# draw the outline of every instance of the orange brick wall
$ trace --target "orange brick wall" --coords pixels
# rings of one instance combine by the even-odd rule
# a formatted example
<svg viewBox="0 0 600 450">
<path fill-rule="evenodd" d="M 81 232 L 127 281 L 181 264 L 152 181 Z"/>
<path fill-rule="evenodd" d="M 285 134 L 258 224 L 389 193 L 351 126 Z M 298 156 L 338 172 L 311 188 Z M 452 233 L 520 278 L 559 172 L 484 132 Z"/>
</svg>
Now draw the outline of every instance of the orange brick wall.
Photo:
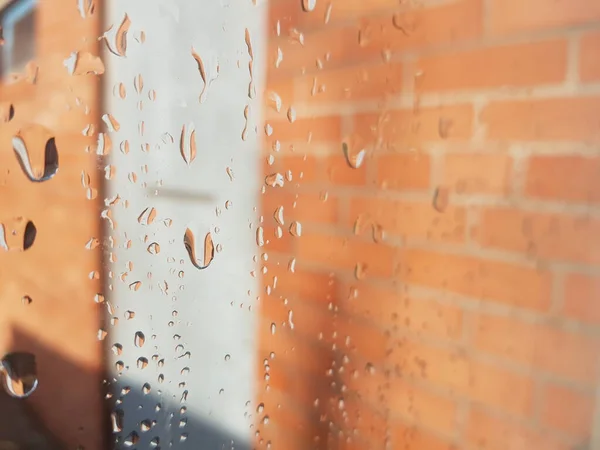
<svg viewBox="0 0 600 450">
<path fill-rule="evenodd" d="M 570 449 L 591 446 L 600 353 L 600 7 L 597 1 L 446 0 L 400 1 L 318 0 L 313 12 L 303 12 L 300 0 L 269 1 L 269 59 L 265 119 L 274 131 L 264 138 L 264 175 L 278 172 L 287 177 L 284 187 L 265 187 L 262 208 L 265 241 L 261 310 L 258 402 L 265 405 L 257 413 L 257 447 L 278 449 L 383 449 L 386 445 L 409 450 L 474 449 Z M 341 149 L 344 140 L 367 150 L 364 163 L 356 170 L 347 166 Z M 273 211 L 283 204 L 286 223 L 279 239 Z M 302 237 L 291 236 L 287 229 L 293 220 L 302 222 Z M 284 103 L 278 114 L 269 94 L 276 91 Z M 297 111 L 294 124 L 285 117 L 290 105 Z M 289 261 L 295 260 L 295 273 L 288 269 Z M 276 68 L 278 49 L 283 57 Z M 384 240 L 375 239 L 382 228 Z"/>
<path fill-rule="evenodd" d="M 83 136 L 82 131 L 90 124 L 97 127 L 99 115 L 99 81 L 96 75 L 70 76 L 62 62 L 75 50 L 99 55 L 100 18 L 97 1 L 95 14 L 84 19 L 80 15 L 75 1 L 38 0 L 35 31 L 36 53 L 32 68 L 37 66 L 37 80 L 20 74 L 15 83 L 4 80 L 0 83 L 0 102 L 4 108 L 12 103 L 15 117 L 7 123 L 0 123 L 0 222 L 10 224 L 13 219 L 21 216 L 33 221 L 37 229 L 36 241 L 27 252 L 6 252 L 0 249 L 0 355 L 13 351 L 27 351 L 36 354 L 40 387 L 28 400 L 49 430 L 70 449 L 80 445 L 89 450 L 104 448 L 101 383 L 103 370 L 102 343 L 97 339 L 102 305 L 94 303 L 94 295 L 100 291 L 100 248 L 90 251 L 84 247 L 91 237 L 100 237 L 99 200 L 89 201 L 82 183 L 82 172 L 87 172 L 95 189 L 100 188 L 95 154 L 85 152 L 86 145 L 94 145 L 95 138 Z M 55 137 L 59 158 L 59 170 L 55 177 L 42 183 L 32 183 L 25 176 L 12 149 L 11 139 L 22 129 L 32 125 L 42 125 Z M 37 170 L 43 167 L 44 147 L 29 148 L 32 164 Z M 20 299 L 25 295 L 31 296 L 32 304 L 24 305 Z M 89 275 L 96 270 L 96 277 Z"/>
</svg>

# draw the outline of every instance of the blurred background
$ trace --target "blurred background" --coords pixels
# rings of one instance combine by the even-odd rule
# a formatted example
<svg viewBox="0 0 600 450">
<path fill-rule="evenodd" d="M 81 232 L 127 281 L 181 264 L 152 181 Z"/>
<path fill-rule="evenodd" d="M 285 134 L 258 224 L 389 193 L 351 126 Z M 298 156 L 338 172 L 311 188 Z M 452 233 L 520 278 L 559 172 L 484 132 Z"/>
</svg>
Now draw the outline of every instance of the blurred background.
<svg viewBox="0 0 600 450">
<path fill-rule="evenodd" d="M 598 450 L 600 443 L 600 4 L 596 0 L 259 0 L 0 0 L 0 356 L 19 351 L 35 355 L 39 388 L 25 400 L 0 389 L 0 449 L 207 449 Z"/>
</svg>

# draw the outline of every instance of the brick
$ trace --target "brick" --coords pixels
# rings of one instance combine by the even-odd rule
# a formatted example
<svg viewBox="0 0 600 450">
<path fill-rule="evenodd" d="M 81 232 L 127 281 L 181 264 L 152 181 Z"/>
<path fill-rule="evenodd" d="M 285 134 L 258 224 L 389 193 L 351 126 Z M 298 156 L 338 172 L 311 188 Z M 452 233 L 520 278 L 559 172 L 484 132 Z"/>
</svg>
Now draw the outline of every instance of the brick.
<svg viewBox="0 0 600 450">
<path fill-rule="evenodd" d="M 326 173 L 327 181 L 335 185 L 358 186 L 366 185 L 365 184 L 367 180 L 366 171 L 370 161 L 366 161 L 358 168 L 354 168 L 350 167 L 342 154 L 340 149 L 340 155 L 324 158 L 323 162 Z"/>
<path fill-rule="evenodd" d="M 390 289 L 377 288 L 365 283 L 351 286 L 357 291 L 356 296 L 350 294 L 346 300 L 341 300 L 340 310 L 349 315 L 362 318 L 385 327 L 412 332 L 419 335 L 432 336 L 454 340 L 460 338 L 462 332 L 463 314 L 459 307 L 440 303 L 433 298 L 417 298 L 405 294 L 401 294 Z M 346 294 L 352 289 L 348 286 L 341 286 L 342 292 Z"/>
<path fill-rule="evenodd" d="M 321 345 L 311 343 L 298 338 L 287 330 L 280 330 L 274 334 L 271 333 L 271 325 L 272 321 L 262 316 L 258 326 L 258 344 L 260 359 L 269 358 L 271 353 L 275 353 L 275 358 L 281 359 L 284 364 L 292 371 L 298 368 L 311 374 L 311 376 L 321 377 L 330 366 L 333 356 L 330 350 Z"/>
<path fill-rule="evenodd" d="M 588 82 L 600 80 L 600 62 L 597 56 L 600 45 L 600 32 L 595 31 L 586 34 L 582 37 L 580 42 L 579 69 L 579 75 L 581 81 Z"/>
<path fill-rule="evenodd" d="M 361 322 L 360 318 L 352 318 L 345 316 L 338 316 L 335 322 L 334 328 L 336 335 L 337 345 L 343 352 L 351 357 L 358 355 L 362 358 L 374 364 L 382 364 L 386 357 L 389 344 L 389 338 L 387 334 L 377 327 Z"/>
<path fill-rule="evenodd" d="M 346 437 L 352 437 L 355 444 L 359 439 L 363 440 L 363 444 L 367 442 L 373 445 L 380 445 L 384 444 L 386 429 L 387 425 L 385 416 L 366 404 L 355 396 L 344 396 L 344 409 L 332 408 L 331 414 L 333 422 L 338 425 Z M 348 450 L 352 447 L 341 447 Z M 355 446 L 356 450 L 361 446 Z"/>
<path fill-rule="evenodd" d="M 476 406 L 471 406 L 468 416 L 465 437 L 468 448 L 475 450 L 528 450 L 533 449 L 556 450 L 568 450 L 572 447 L 553 438 L 544 430 L 538 430 L 528 425 L 522 420 L 511 420 L 494 415 Z"/>
<path fill-rule="evenodd" d="M 299 221 L 303 224 L 307 223 L 334 224 L 338 221 L 338 203 L 337 198 L 330 196 L 324 202 L 318 193 L 308 193 L 294 194 L 288 191 L 275 189 L 262 196 L 262 210 L 265 217 L 265 222 L 276 225 L 277 223 L 274 216 L 279 207 L 283 207 L 284 228 L 287 228 L 292 221 Z"/>
<path fill-rule="evenodd" d="M 481 115 L 482 123 L 487 126 L 487 138 L 492 139 L 500 139 L 530 141 L 573 141 L 596 142 L 600 141 L 600 130 L 595 119 L 600 111 L 600 97 L 560 98 L 535 100 L 492 102 L 484 109 Z"/>
<path fill-rule="evenodd" d="M 471 138 L 473 126 L 473 109 L 471 105 L 454 105 L 401 110 L 395 110 L 377 114 L 359 114 L 354 118 L 356 132 L 368 142 L 372 142 L 379 139 L 386 145 L 392 147 L 399 145 L 403 148 L 408 144 L 420 144 L 424 141 L 457 140 L 463 140 Z M 440 123 L 446 124 L 445 132 L 441 132 Z"/>
<path fill-rule="evenodd" d="M 477 38 L 482 34 L 482 0 L 459 0 L 446 3 L 422 7 L 410 7 L 401 12 L 396 13 L 391 18 L 389 14 L 371 18 L 363 18 L 358 28 L 363 34 L 362 43 L 353 48 L 349 45 L 346 51 L 347 58 L 355 58 L 379 55 L 383 49 L 388 49 L 394 52 L 413 50 L 442 45 L 456 44 Z"/>
<path fill-rule="evenodd" d="M 600 158 L 594 157 L 586 157 L 574 155 L 562 155 L 560 156 L 535 156 L 530 159 L 528 168 L 525 188 L 526 194 L 533 197 L 551 200 L 557 200 L 591 202 L 600 202 Z"/>
<path fill-rule="evenodd" d="M 429 429 L 448 434 L 452 434 L 456 426 L 457 414 L 457 405 L 450 398 L 439 395 L 418 387 L 398 377 L 394 377 L 391 381 L 390 391 L 388 395 L 388 403 L 394 416 L 415 422 Z"/>
<path fill-rule="evenodd" d="M 347 68 L 320 71 L 316 74 L 299 77 L 295 79 L 295 87 L 298 99 L 314 104 L 324 102 L 338 102 L 364 100 L 382 100 L 399 93 L 402 85 L 402 65 L 398 63 L 381 63 L 372 65 L 362 64 Z"/>
<path fill-rule="evenodd" d="M 303 68 L 309 71 L 317 71 L 316 59 L 320 59 L 326 67 L 334 68 L 346 63 L 357 62 L 379 56 L 384 49 L 396 52 L 422 48 L 436 45 L 463 42 L 480 36 L 482 31 L 482 0 L 459 0 L 452 3 L 423 8 L 415 8 L 397 15 L 394 20 L 404 31 L 393 25 L 390 14 L 369 18 L 363 17 L 358 25 L 345 25 L 337 27 L 328 27 L 304 33 L 304 46 L 292 39 L 284 29 L 280 38 L 269 39 L 268 51 L 270 64 L 268 70 L 269 79 L 302 73 Z M 275 68 L 278 47 L 284 56 L 279 68 Z M 332 18 L 335 13 L 335 6 L 332 11 Z"/>
<path fill-rule="evenodd" d="M 276 324 L 277 330 L 288 330 L 291 334 L 299 339 L 304 339 L 316 342 L 322 341 L 324 345 L 327 343 L 331 344 L 333 340 L 331 336 L 334 332 L 333 315 L 325 303 L 305 302 L 301 300 L 288 300 L 286 305 L 283 299 L 267 298 L 263 300 L 261 311 L 261 315 L 265 318 Z M 290 314 L 292 314 L 290 323 Z M 322 340 L 319 336 L 323 336 Z"/>
<path fill-rule="evenodd" d="M 435 347 L 407 339 L 399 342 L 388 359 L 394 365 L 396 372 L 405 377 L 414 378 L 451 391 L 456 395 L 460 395 L 479 403 L 486 404 L 510 413 L 522 416 L 526 416 L 531 413 L 533 404 L 533 381 L 528 377 L 485 363 L 480 362 L 458 349 L 448 349 Z"/>
<path fill-rule="evenodd" d="M 342 63 L 351 59 L 346 56 L 351 48 L 358 46 L 350 44 L 357 41 L 355 29 L 349 26 L 343 27 L 330 27 L 303 34 L 305 44 L 301 44 L 295 39 L 291 38 L 289 34 L 282 31 L 282 37 L 269 39 L 267 52 L 269 64 L 267 68 L 267 76 L 269 80 L 287 79 L 292 76 L 297 76 L 316 71 L 318 67 L 317 60 L 321 62 L 324 67 L 331 68 L 339 67 Z M 276 64 L 280 54 L 282 58 L 278 68 Z"/>
<path fill-rule="evenodd" d="M 408 450 L 418 450 L 422 449 L 433 450 L 455 450 L 456 448 L 451 442 L 440 437 L 425 430 L 418 425 L 411 425 L 398 421 L 394 421 L 391 426 L 392 441 L 394 448 L 400 448 Z"/>
<path fill-rule="evenodd" d="M 402 154 L 395 154 L 383 155 L 377 158 L 377 185 L 392 190 L 407 190 L 428 189 L 430 180 L 430 159 L 428 155 L 423 154 L 400 153 Z"/>
<path fill-rule="evenodd" d="M 560 83 L 565 80 L 567 69 L 567 40 L 554 40 L 542 42 L 481 48 L 469 51 L 452 52 L 424 58 L 417 61 L 417 70 L 423 73 L 416 80 L 416 88 L 421 92 L 458 90 L 470 90 L 492 88 L 529 86 Z"/>
<path fill-rule="evenodd" d="M 317 378 L 311 373 L 306 371 L 299 365 L 290 365 L 276 357 L 268 360 L 268 373 L 262 360 L 257 363 L 257 374 L 263 385 L 270 388 L 258 391 L 259 402 L 265 402 L 265 414 L 276 415 L 281 411 L 284 417 L 288 416 L 289 420 L 284 420 L 282 425 L 292 428 L 294 414 L 302 415 L 303 410 L 307 412 L 315 410 L 314 401 L 330 389 L 328 380 L 324 377 Z M 266 382 L 264 377 L 266 372 L 271 377 Z M 282 404 L 282 408 L 277 408 L 278 404 Z"/>
<path fill-rule="evenodd" d="M 567 331 L 551 325 L 529 323 L 510 317 L 482 315 L 478 319 L 478 323 L 473 338 L 472 344 L 481 351 L 496 355 L 512 362 L 544 372 L 556 375 L 571 380 L 587 383 L 594 383 L 598 376 L 598 364 L 600 353 L 600 342 L 596 339 L 573 332 Z"/>
<path fill-rule="evenodd" d="M 272 290 L 271 296 L 277 298 L 300 299 L 298 300 L 327 304 L 336 300 L 336 291 L 337 287 L 336 280 L 329 272 L 322 272 L 307 270 L 296 268 L 293 273 L 289 271 L 286 265 L 278 266 L 272 263 L 267 263 L 268 273 L 264 275 L 262 280 L 264 286 L 271 286 Z"/>
<path fill-rule="evenodd" d="M 556 214 L 525 212 L 510 208 L 488 209 L 482 211 L 479 226 L 474 232 L 474 236 L 482 246 L 487 247 L 498 248 L 549 260 L 558 260 L 588 263 L 600 263 L 600 254 L 594 250 L 593 243 L 600 242 L 600 221 L 587 217 Z"/>
<path fill-rule="evenodd" d="M 275 225 L 271 224 L 266 224 L 262 226 L 263 233 L 264 245 L 260 247 L 260 251 L 270 254 L 270 252 L 291 254 L 294 250 L 296 242 L 294 237 L 289 234 L 288 230 L 282 227 L 282 235 L 281 239 L 276 232 L 277 229 Z M 254 239 L 255 238 L 258 228 L 255 230 L 251 230 Z"/>
<path fill-rule="evenodd" d="M 581 392 L 561 386 L 550 384 L 544 387 L 543 396 L 543 404 L 541 414 L 541 424 L 549 429 L 557 429 L 565 432 L 580 441 L 585 441 L 588 437 L 593 428 L 593 423 L 595 404 L 595 394 L 594 390 L 587 392 Z"/>
<path fill-rule="evenodd" d="M 333 24 L 361 17 L 379 12 L 393 10 L 398 6 L 397 0 L 375 0 L 369 3 L 365 3 L 359 0 L 334 0 L 320 1 L 316 2 L 315 9 L 309 13 L 302 10 L 301 3 L 285 1 L 273 1 L 269 2 L 269 23 L 274 30 L 278 19 L 279 20 L 282 31 L 291 28 L 311 29 L 325 26 L 325 15 L 330 4 L 331 10 L 328 24 Z"/>
<path fill-rule="evenodd" d="M 600 291 L 600 278 L 574 273 L 567 275 L 565 282 L 565 294 L 563 313 L 565 316 L 582 322 L 586 322 L 596 324 L 600 324 L 600 305 L 598 302 Z"/>
<path fill-rule="evenodd" d="M 549 0 L 533 0 L 528 2 L 526 7 L 520 0 L 492 0 L 488 12 L 490 20 L 489 27 L 492 34 L 505 34 L 563 28 L 600 20 L 600 6 L 597 2 L 586 0 L 559 1 Z M 537 12 L 533 15 L 531 11 Z"/>
<path fill-rule="evenodd" d="M 340 117 L 334 116 L 327 117 L 298 118 L 292 123 L 286 120 L 269 121 L 273 129 L 273 133 L 269 138 L 269 142 L 273 142 L 276 140 L 283 142 L 307 142 L 310 138 L 311 142 L 328 141 L 339 141 L 341 138 L 341 124 Z"/>
<path fill-rule="evenodd" d="M 505 195 L 509 193 L 511 184 L 511 173 L 513 165 L 512 159 L 509 155 L 503 154 L 479 153 L 450 153 L 445 156 L 442 174 L 442 184 L 458 194 L 488 194 Z"/>
<path fill-rule="evenodd" d="M 291 155 L 287 154 L 281 155 L 275 154 L 275 160 L 273 166 L 267 166 L 266 174 L 278 172 L 284 175 L 285 181 L 284 186 L 293 186 L 305 184 L 313 182 L 317 179 L 318 165 L 317 157 L 305 155 Z M 288 181 L 287 176 L 287 172 L 291 172 L 292 180 Z"/>
<path fill-rule="evenodd" d="M 449 206 L 443 214 L 435 210 L 431 203 L 400 201 L 396 201 L 379 198 L 358 197 L 351 200 L 349 217 L 351 220 L 349 225 L 353 225 L 358 220 L 366 224 L 367 234 L 372 231 L 368 224 L 373 223 L 380 225 L 383 229 L 385 234 L 399 236 L 405 239 L 425 239 L 434 241 L 455 242 L 463 242 L 465 238 L 466 220 L 466 212 L 464 208 Z"/>
<path fill-rule="evenodd" d="M 298 261 L 316 263 L 337 269 L 354 270 L 357 264 L 362 264 L 366 266 L 368 276 L 390 277 L 394 271 L 394 262 L 395 250 L 391 247 L 381 244 L 363 242 L 356 240 L 324 235 L 307 233 L 300 238 L 302 241 L 297 250 Z"/>
<path fill-rule="evenodd" d="M 485 300 L 518 307 L 542 311 L 549 307 L 550 299 L 550 288 L 551 276 L 549 272 L 518 265 L 482 259 L 474 257 L 445 254 L 428 251 L 412 249 L 406 250 L 401 254 L 400 263 L 399 279 L 405 283 L 422 285 L 457 293 Z"/>
</svg>

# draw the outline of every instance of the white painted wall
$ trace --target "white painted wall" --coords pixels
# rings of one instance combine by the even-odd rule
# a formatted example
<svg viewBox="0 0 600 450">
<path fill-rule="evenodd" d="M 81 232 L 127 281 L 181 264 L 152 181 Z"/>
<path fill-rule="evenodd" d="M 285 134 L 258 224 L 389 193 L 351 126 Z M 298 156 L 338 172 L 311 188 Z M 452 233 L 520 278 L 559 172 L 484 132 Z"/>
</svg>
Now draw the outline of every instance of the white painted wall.
<svg viewBox="0 0 600 450">
<path fill-rule="evenodd" d="M 135 429 L 141 437 L 138 448 L 146 448 L 151 438 L 159 436 L 162 449 L 172 440 L 174 448 L 215 449 L 234 439 L 236 449 L 246 447 L 251 438 L 250 415 L 253 396 L 256 314 L 248 310 L 258 286 L 250 274 L 256 247 L 249 223 L 256 222 L 255 211 L 259 190 L 258 143 L 253 126 L 246 142 L 240 138 L 245 122 L 243 110 L 250 101 L 254 123 L 258 123 L 259 104 L 248 99 L 248 53 L 244 38 L 246 27 L 251 33 L 255 56 L 255 81 L 257 94 L 262 93 L 265 46 L 266 8 L 252 5 L 252 0 L 109 0 L 106 24 L 118 26 L 126 12 L 131 20 L 125 59 L 106 52 L 103 56 L 106 65 L 104 111 L 112 114 L 122 127 L 111 135 L 113 146 L 109 161 L 116 169 L 116 177 L 107 182 L 105 197 L 117 195 L 130 202 L 127 209 L 121 204 L 111 208 L 116 225 L 114 255 L 118 261 L 107 266 L 113 273 L 107 297 L 114 307 L 118 325 L 108 325 L 108 344 L 121 343 L 123 355 L 109 355 L 116 397 L 123 386 L 131 386 L 131 392 L 123 397 L 124 423 L 122 438 Z M 193 268 L 182 242 L 187 224 L 213 229 L 213 239 L 223 247 L 207 270 Z M 198 103 L 203 82 L 191 53 L 192 46 L 207 64 L 218 57 L 221 75 L 211 84 L 205 103 Z M 182 124 L 195 123 L 198 156 L 188 167 L 178 151 Z M 146 207 L 156 207 L 157 218 L 151 226 L 141 226 L 136 219 Z M 123 81 L 128 92 L 125 101 L 113 95 L 113 85 Z M 150 432 L 140 433 L 139 421 L 157 419 L 157 425 Z M 188 425 L 179 429 L 179 407 L 186 404 Z M 134 333 L 141 330 L 147 338 L 143 348 L 134 347 Z M 147 245 L 155 240 L 161 245 L 160 255 L 148 254 Z M 144 86 L 141 94 L 135 93 L 133 81 L 141 73 Z M 128 138 L 131 152 L 125 156 L 119 150 L 119 142 Z M 113 365 L 121 359 L 128 367 L 119 378 Z M 135 363 L 141 355 L 151 362 L 141 371 Z M 143 286 L 137 291 L 130 291 L 128 284 L 140 280 Z M 147 39 L 142 45 L 133 38 L 144 30 Z M 151 357 L 156 354 L 166 362 L 161 369 Z M 162 138 L 167 131 L 176 141 L 166 145 Z M 151 394 L 142 395 L 142 384 L 151 383 Z M 125 321 L 126 310 L 136 311 L 135 319 Z M 135 185 L 127 179 L 130 172 L 138 174 Z M 148 90 L 156 90 L 156 101 L 149 101 Z M 162 293 L 159 284 L 168 283 L 168 295 Z M 184 390 L 189 391 L 187 402 L 179 403 Z M 236 177 L 231 181 L 225 168 L 231 167 Z M 142 120 L 146 128 L 142 137 L 137 128 Z M 142 152 L 140 145 L 150 143 L 150 152 Z M 129 272 L 125 283 L 119 279 L 121 272 Z M 130 249 L 125 249 L 126 236 L 133 241 Z M 180 441 L 181 433 L 190 433 L 185 443 Z M 184 366 L 191 369 L 187 376 L 180 374 Z M 156 402 L 162 402 L 162 411 L 155 412 Z M 163 219 L 172 219 L 171 227 L 164 226 Z M 176 358 L 189 350 L 191 358 Z M 227 199 L 233 203 L 229 211 L 224 206 Z M 158 374 L 164 374 L 164 384 L 157 381 Z M 127 261 L 133 262 L 133 270 L 127 271 Z M 184 351 L 177 353 L 176 345 L 183 344 Z M 138 110 L 138 101 L 144 102 L 142 111 Z M 220 217 L 215 212 L 217 207 L 222 210 Z M 149 173 L 140 170 L 146 164 Z"/>
</svg>

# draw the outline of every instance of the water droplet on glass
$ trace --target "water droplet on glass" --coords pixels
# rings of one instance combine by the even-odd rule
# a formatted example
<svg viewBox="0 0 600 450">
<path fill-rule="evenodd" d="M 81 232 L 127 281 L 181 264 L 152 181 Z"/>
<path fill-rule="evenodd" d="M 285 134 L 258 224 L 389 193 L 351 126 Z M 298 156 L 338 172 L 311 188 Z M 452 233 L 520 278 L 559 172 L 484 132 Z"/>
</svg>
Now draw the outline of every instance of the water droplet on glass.
<svg viewBox="0 0 600 450">
<path fill-rule="evenodd" d="M 263 245 L 265 244 L 264 237 L 264 228 L 259 226 L 256 231 L 256 242 L 259 247 L 265 246 Z"/>
<path fill-rule="evenodd" d="M 111 413 L 111 418 L 112 432 L 114 433 L 118 433 L 122 431 L 123 429 L 123 422 L 124 412 L 121 410 L 116 410 Z"/>
<path fill-rule="evenodd" d="M 136 431 L 132 431 L 125 439 L 123 442 L 126 447 L 131 447 L 135 445 L 139 442 L 140 438 Z"/>
<path fill-rule="evenodd" d="M 93 15 L 95 7 L 94 2 L 94 0 L 77 0 L 77 7 L 81 17 L 85 19 L 85 18 L 90 16 Z"/>
<path fill-rule="evenodd" d="M 107 331 L 103 329 L 99 329 L 97 333 L 97 338 L 99 341 L 103 341 L 106 337 L 108 333 L 107 332 Z"/>
<path fill-rule="evenodd" d="M 121 372 L 123 371 L 125 366 L 123 361 L 117 361 L 115 364 L 115 369 L 118 371 L 116 372 Z"/>
<path fill-rule="evenodd" d="M 4 223 L 0 223 L 0 248 L 1 248 L 7 251 L 26 251 L 34 244 L 37 233 L 37 230 L 34 223 L 22 217 L 18 217 Z"/>
<path fill-rule="evenodd" d="M 147 358 L 143 357 L 141 357 L 137 359 L 137 368 L 142 370 L 146 368 L 148 364 L 148 362 Z"/>
<path fill-rule="evenodd" d="M 445 212 L 449 204 L 449 190 L 444 187 L 437 187 L 434 194 L 433 201 L 433 206 L 435 210 L 441 213 Z"/>
<path fill-rule="evenodd" d="M 291 235 L 295 237 L 300 237 L 302 233 L 302 226 L 300 222 L 295 221 L 291 223 L 290 228 L 289 230 Z"/>
<path fill-rule="evenodd" d="M 31 304 L 33 300 L 32 299 L 29 295 L 26 295 L 22 297 L 22 304 L 25 305 L 29 305 Z"/>
<path fill-rule="evenodd" d="M 274 335 L 276 331 L 276 325 L 275 323 L 271 323 L 270 327 L 270 331 L 272 335 Z"/>
<path fill-rule="evenodd" d="M 350 167 L 356 169 L 360 168 L 364 161 L 364 158 L 366 153 L 365 149 L 362 149 L 357 152 L 353 152 L 348 143 L 344 142 L 342 145 L 343 153 L 347 163 Z"/>
<path fill-rule="evenodd" d="M 198 253 L 196 249 L 197 243 L 194 234 L 190 228 L 187 228 L 184 235 L 184 244 L 193 265 L 199 269 L 204 269 L 208 267 L 214 258 L 214 245 L 211 234 L 210 232 L 206 233 L 203 240 L 203 248 L 197 250 L 202 250 L 199 254 L 202 259 L 197 258 Z"/>
<path fill-rule="evenodd" d="M 50 131 L 40 125 L 31 125 L 19 131 L 17 135 L 12 138 L 12 146 L 22 169 L 31 182 L 41 182 L 49 180 L 57 173 L 59 165 L 58 154 L 55 139 Z M 43 149 L 43 160 L 42 164 L 37 164 L 41 155 Z"/>
<path fill-rule="evenodd" d="M 274 173 L 265 177 L 265 184 L 271 187 L 283 187 L 285 181 L 283 175 L 279 173 Z"/>
<path fill-rule="evenodd" d="M 138 217 L 138 222 L 143 225 L 151 225 L 154 221 L 156 217 L 157 213 L 155 208 L 151 207 L 147 207 L 149 208 L 144 209 L 140 215 Z"/>
<path fill-rule="evenodd" d="M 268 95 L 268 99 L 270 104 L 275 110 L 275 111 L 280 112 L 282 105 L 282 100 L 278 93 L 274 91 L 269 91 Z"/>
<path fill-rule="evenodd" d="M 305 12 L 310 12 L 314 10 L 316 6 L 316 0 L 302 0 L 302 7 Z"/>
<path fill-rule="evenodd" d="M 200 103 L 204 103 L 206 99 L 209 89 L 213 81 L 214 81 L 218 78 L 220 71 L 220 65 L 218 59 L 214 55 L 206 65 L 204 61 L 196 51 L 192 47 L 191 53 L 193 57 L 197 64 L 199 72 L 203 81 L 204 85 L 199 98 Z"/>
<path fill-rule="evenodd" d="M 142 387 L 142 391 L 145 396 L 151 392 L 151 385 L 149 383 L 145 383 Z"/>
<path fill-rule="evenodd" d="M 145 343 L 145 336 L 143 332 L 139 331 L 135 333 L 134 342 L 135 346 L 139 348 L 143 347 Z"/>
<path fill-rule="evenodd" d="M 277 207 L 274 213 L 274 218 L 278 225 L 283 226 L 284 224 L 284 210 L 283 206 L 278 206 L 280 207 Z"/>
<path fill-rule="evenodd" d="M 0 121 L 6 123 L 13 119 L 15 112 L 15 111 L 14 107 L 12 103 L 0 103 Z"/>
<path fill-rule="evenodd" d="M 296 119 L 297 115 L 295 110 L 293 107 L 289 107 L 288 111 L 287 112 L 287 116 L 288 120 L 290 123 L 294 123 Z"/>
<path fill-rule="evenodd" d="M 107 47 L 110 52 L 117 56 L 122 57 L 126 56 L 127 46 L 127 34 L 131 25 L 131 21 L 126 13 L 121 23 L 117 28 L 113 25 L 99 38 L 104 40 Z"/>
<path fill-rule="evenodd" d="M 112 115 L 107 113 L 102 116 L 102 119 L 106 125 L 109 131 L 112 132 L 119 131 L 120 127 L 120 125 L 118 121 Z"/>
<path fill-rule="evenodd" d="M 142 282 L 140 281 L 135 281 L 129 285 L 129 289 L 133 291 L 137 291 L 141 288 L 142 284 Z"/>
<path fill-rule="evenodd" d="M 297 29 L 293 28 L 289 30 L 289 35 L 292 40 L 293 41 L 297 42 L 302 45 L 304 45 L 304 34 Z"/>
<path fill-rule="evenodd" d="M 123 350 L 122 345 L 117 343 L 111 347 L 112 352 L 116 355 L 121 355 Z"/>
<path fill-rule="evenodd" d="M 151 254 L 155 255 L 160 253 L 160 246 L 158 243 L 154 242 L 147 247 L 147 251 Z"/>
<path fill-rule="evenodd" d="M 185 162 L 189 166 L 193 162 L 196 157 L 196 141 L 195 137 L 196 133 L 194 124 L 190 123 L 187 127 L 183 124 L 182 128 L 180 140 L 180 152 Z"/>
<path fill-rule="evenodd" d="M 365 264 L 361 263 L 357 263 L 355 267 L 355 277 L 357 280 L 361 280 L 365 278 L 367 274 L 368 266 Z"/>
</svg>

